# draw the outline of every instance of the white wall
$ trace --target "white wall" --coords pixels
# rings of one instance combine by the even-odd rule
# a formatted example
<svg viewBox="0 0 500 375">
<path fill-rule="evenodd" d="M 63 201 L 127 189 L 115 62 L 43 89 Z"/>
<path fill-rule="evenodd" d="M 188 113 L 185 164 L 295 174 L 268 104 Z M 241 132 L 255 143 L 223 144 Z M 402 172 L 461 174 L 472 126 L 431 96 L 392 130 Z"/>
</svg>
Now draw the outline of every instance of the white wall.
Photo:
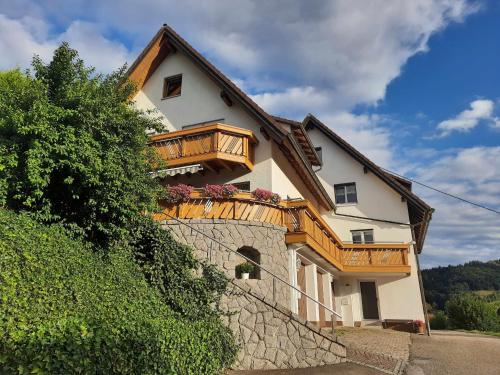
<svg viewBox="0 0 500 375">
<path fill-rule="evenodd" d="M 322 147 L 323 167 L 318 173 L 321 182 L 331 197 L 335 199 L 334 184 L 356 182 L 358 204 L 337 205 L 337 213 L 394 221 L 409 224 L 409 218 L 407 204 L 401 200 L 401 196 L 384 182 L 372 173 L 364 173 L 363 165 L 358 162 L 317 129 L 313 129 L 308 132 L 314 145 Z M 361 275 L 354 276 L 341 274 L 338 284 L 351 284 L 352 291 L 351 298 L 354 322 L 362 320 L 361 299 L 359 292 L 359 280 L 376 280 L 378 294 L 381 319 L 423 319 L 423 310 L 420 293 L 415 255 L 412 247 L 408 257 L 412 273 L 408 276 L 378 276 L 368 277 Z M 369 220 L 346 218 L 334 215 L 333 211 L 321 213 L 324 218 L 343 241 L 352 242 L 351 230 L 364 229 L 373 229 L 375 242 L 389 242 L 409 243 L 413 241 L 410 226 L 385 223 Z M 336 296 L 337 306 L 340 306 L 342 295 Z"/>
<path fill-rule="evenodd" d="M 204 122 L 223 119 L 221 122 L 253 131 L 259 142 L 255 149 L 254 170 L 250 172 L 239 169 L 232 172 L 226 171 L 216 174 L 209 172 L 206 176 L 194 175 L 189 178 L 185 176 L 180 177 L 172 183 L 187 183 L 200 187 L 208 183 L 231 183 L 250 181 L 251 189 L 262 188 L 270 190 L 279 194 L 283 197 L 289 196 L 294 198 L 305 197 L 309 199 L 313 199 L 312 195 L 302 182 L 277 146 L 273 141 L 264 139 L 260 131 L 261 124 L 257 123 L 237 102 L 229 108 L 220 97 L 220 88 L 202 71 L 186 57 L 180 51 L 167 57 L 138 93 L 135 98 L 137 107 L 145 110 L 157 109 L 159 115 L 169 131 L 181 130 L 183 126 Z M 165 77 L 182 74 L 182 88 L 181 95 L 173 98 L 162 99 L 163 82 Z"/>
<path fill-rule="evenodd" d="M 228 107 L 220 97 L 220 89 L 196 66 L 179 51 L 165 59 L 135 98 L 137 107 L 145 110 L 157 108 L 160 117 L 170 131 L 178 130 L 187 125 L 221 119 L 224 123 L 252 130 L 260 142 L 255 149 L 255 164 L 252 173 L 240 169 L 230 172 L 226 171 L 216 174 L 209 172 L 204 176 L 196 174 L 191 177 L 181 176 L 173 183 L 183 182 L 202 187 L 205 183 L 224 183 L 250 181 L 252 190 L 258 187 L 268 189 L 286 197 L 296 198 L 301 197 L 308 199 L 317 206 L 317 202 L 274 142 L 264 138 L 260 132 L 260 125 L 238 104 Z M 324 166 L 318 174 L 327 192 L 334 199 L 333 185 L 337 183 L 356 182 L 358 198 L 358 205 L 338 206 L 338 212 L 353 215 L 372 217 L 409 223 L 407 204 L 401 201 L 401 197 L 373 174 L 364 174 L 363 167 L 317 130 L 311 130 L 309 134 L 315 146 L 322 146 Z M 377 277 L 381 318 L 416 318 L 423 320 L 414 255 L 410 254 L 409 258 L 413 270 L 409 277 Z M 412 242 L 411 233 L 408 226 L 403 226 L 351 219 L 341 218 L 325 211 L 324 218 L 344 241 L 351 241 L 351 229 L 374 229 L 375 242 Z M 164 78 L 178 74 L 183 75 L 181 96 L 165 99 L 161 99 Z M 353 289 L 352 297 L 354 320 L 360 320 L 361 309 L 357 279 L 351 277 Z M 341 306 L 337 300 L 337 307 Z"/>
</svg>

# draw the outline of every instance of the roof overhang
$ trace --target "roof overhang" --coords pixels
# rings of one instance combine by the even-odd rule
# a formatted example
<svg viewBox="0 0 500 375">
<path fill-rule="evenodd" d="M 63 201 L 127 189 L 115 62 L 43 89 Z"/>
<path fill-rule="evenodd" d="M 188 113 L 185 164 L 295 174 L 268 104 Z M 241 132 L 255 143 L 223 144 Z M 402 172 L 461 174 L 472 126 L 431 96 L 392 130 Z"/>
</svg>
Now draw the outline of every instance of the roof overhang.
<svg viewBox="0 0 500 375">
<path fill-rule="evenodd" d="M 419 253 L 422 251 L 427 231 L 434 209 L 427 204 L 410 190 L 408 184 L 402 185 L 403 181 L 399 181 L 390 174 L 386 172 L 344 140 L 332 130 L 310 113 L 303 121 L 303 125 L 306 130 L 315 128 L 319 130 L 346 152 L 361 164 L 369 171 L 378 177 L 407 200 L 408 205 L 409 217 L 416 244 L 416 248 Z"/>
<path fill-rule="evenodd" d="M 181 52 L 197 65 L 211 79 L 219 86 L 221 90 L 232 102 L 236 102 L 262 125 L 265 131 L 280 147 L 284 152 L 293 158 L 292 163 L 301 176 L 307 180 L 309 188 L 321 204 L 328 210 L 334 209 L 334 204 L 315 174 L 311 167 L 311 162 L 305 156 L 301 148 L 289 133 L 276 123 L 275 119 L 268 114 L 221 72 L 192 47 L 189 43 L 182 38 L 168 25 L 164 25 L 156 34 L 127 71 L 127 77 L 136 84 L 137 90 L 141 89 L 161 63 L 170 53 Z"/>
</svg>

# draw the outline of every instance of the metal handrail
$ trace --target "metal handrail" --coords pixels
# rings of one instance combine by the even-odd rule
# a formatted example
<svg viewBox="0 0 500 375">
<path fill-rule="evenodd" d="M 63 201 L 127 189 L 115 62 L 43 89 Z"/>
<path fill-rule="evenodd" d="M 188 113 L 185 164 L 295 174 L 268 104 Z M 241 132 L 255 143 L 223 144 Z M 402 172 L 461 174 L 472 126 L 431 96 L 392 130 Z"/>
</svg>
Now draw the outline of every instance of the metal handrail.
<svg viewBox="0 0 500 375">
<path fill-rule="evenodd" d="M 320 306 L 324 308 L 332 314 L 332 331 L 334 324 L 333 315 L 342 318 L 340 314 L 309 295 L 293 285 L 283 279 L 256 262 L 244 255 L 239 253 L 223 243 L 216 239 L 211 237 L 205 233 L 182 221 L 171 215 L 162 212 L 162 214 L 184 225 L 210 239 L 231 252 L 245 259 L 251 263 L 256 266 L 261 270 L 263 270 L 272 276 L 273 280 L 277 280 L 282 282 L 303 295 Z"/>
</svg>

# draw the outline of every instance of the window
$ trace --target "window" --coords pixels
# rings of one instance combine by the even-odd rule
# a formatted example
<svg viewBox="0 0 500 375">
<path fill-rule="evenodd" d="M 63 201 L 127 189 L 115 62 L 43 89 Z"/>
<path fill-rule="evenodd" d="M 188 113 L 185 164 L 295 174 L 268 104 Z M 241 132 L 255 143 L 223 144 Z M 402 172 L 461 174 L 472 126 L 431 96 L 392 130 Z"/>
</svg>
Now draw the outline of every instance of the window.
<svg viewBox="0 0 500 375">
<path fill-rule="evenodd" d="M 352 242 L 355 244 L 370 244 L 374 243 L 373 229 L 369 229 L 367 230 L 355 230 L 351 231 L 352 235 Z"/>
<path fill-rule="evenodd" d="M 347 183 L 345 184 L 340 184 L 334 185 L 335 193 L 335 199 L 337 204 L 353 203 L 357 203 L 357 198 L 356 187 L 355 183 Z"/>
<path fill-rule="evenodd" d="M 249 181 L 245 181 L 245 182 L 232 183 L 232 185 L 233 185 L 240 190 L 245 191 L 250 191 L 250 183 Z"/>
<path fill-rule="evenodd" d="M 319 160 L 322 164 L 322 147 L 314 147 L 315 150 L 319 158 Z"/>
<path fill-rule="evenodd" d="M 175 75 L 177 76 L 173 76 L 165 78 L 163 88 L 163 98 L 168 98 L 172 97 L 179 96 L 181 95 L 182 79 L 182 75 Z"/>
</svg>

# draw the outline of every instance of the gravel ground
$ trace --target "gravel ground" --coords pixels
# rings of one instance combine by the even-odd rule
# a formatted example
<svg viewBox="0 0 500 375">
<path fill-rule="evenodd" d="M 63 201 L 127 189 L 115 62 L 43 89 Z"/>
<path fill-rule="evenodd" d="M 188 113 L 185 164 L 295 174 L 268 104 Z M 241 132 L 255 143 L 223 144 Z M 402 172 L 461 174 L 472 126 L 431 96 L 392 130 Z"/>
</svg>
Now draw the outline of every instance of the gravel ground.
<svg viewBox="0 0 500 375">
<path fill-rule="evenodd" d="M 412 335 L 412 343 L 410 355 L 410 364 L 407 370 L 407 375 L 500 375 L 500 338 L 457 332 L 434 331 L 431 337 L 425 336 Z"/>
</svg>

